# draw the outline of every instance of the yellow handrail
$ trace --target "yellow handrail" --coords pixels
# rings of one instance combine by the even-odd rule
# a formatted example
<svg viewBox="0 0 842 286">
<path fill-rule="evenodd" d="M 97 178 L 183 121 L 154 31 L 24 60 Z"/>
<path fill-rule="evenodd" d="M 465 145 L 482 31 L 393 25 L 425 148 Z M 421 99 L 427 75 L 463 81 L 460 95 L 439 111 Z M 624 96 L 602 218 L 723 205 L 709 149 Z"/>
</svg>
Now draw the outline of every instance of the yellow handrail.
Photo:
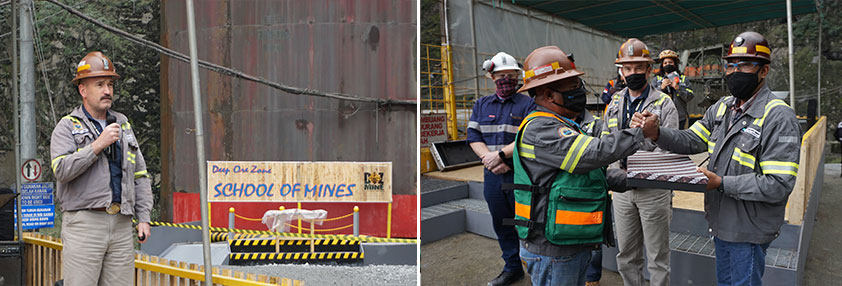
<svg viewBox="0 0 842 286">
<path fill-rule="evenodd" d="M 25 243 L 37 245 L 57 250 L 63 250 L 63 245 L 59 238 L 53 238 L 56 240 L 50 240 L 37 237 L 33 236 L 29 233 L 24 233 L 24 237 L 23 239 Z M 44 237 L 49 237 L 48 235 Z"/>
<path fill-rule="evenodd" d="M 204 281 L 204 274 L 201 269 L 197 270 L 188 269 L 178 266 L 166 264 L 166 260 L 156 261 L 158 257 L 136 254 L 135 257 L 135 269 L 145 270 L 160 274 L 189 279 L 197 281 Z M 63 245 L 59 238 L 39 234 L 25 233 L 23 239 L 25 243 L 31 245 L 27 247 L 37 246 L 62 251 Z M 277 285 L 269 283 L 249 280 L 226 275 L 228 273 L 218 274 L 219 270 L 215 267 L 212 275 L 214 284 L 241 286 L 252 286 Z M 281 285 L 296 286 L 301 286 L 305 284 L 302 281 L 276 277 L 270 277 L 277 280 Z M 34 259 L 27 263 L 43 263 L 44 260 Z M 194 263 L 191 267 L 197 267 Z M 264 277 L 258 279 L 266 279 L 265 275 Z M 62 278 L 59 275 L 56 279 Z M 182 261 L 180 264 L 185 265 Z"/>
<path fill-rule="evenodd" d="M 313 229 L 313 231 L 318 232 L 322 232 L 339 230 L 344 229 L 351 227 L 353 227 L 353 224 L 351 224 L 344 226 L 335 228 L 327 229 Z M 288 226 L 293 227 L 297 229 L 300 227 L 293 225 L 287 223 L 284 225 Z M 300 229 L 305 230 L 309 230 L 311 229 L 307 227 L 303 227 Z"/>
<path fill-rule="evenodd" d="M 141 260 L 138 253 L 135 260 L 135 269 L 141 269 L 163 274 L 200 281 L 205 281 L 204 272 L 193 270 L 184 269 L 177 267 Z M 218 274 L 212 274 L 212 280 L 214 284 L 219 284 L 235 286 L 251 286 L 274 285 L 272 284 L 231 277 L 222 276 Z"/>
<path fill-rule="evenodd" d="M 334 218 L 318 219 L 313 219 L 313 221 L 333 221 L 346 218 L 351 216 L 355 213 L 352 212 L 345 215 L 338 217 Z M 235 217 L 246 220 L 251 221 L 262 221 L 262 218 L 250 218 L 239 215 L 235 213 Z"/>
<path fill-rule="evenodd" d="M 235 217 L 249 221 L 262 221 L 262 218 L 257 219 L 245 217 L 237 214 L 235 212 Z"/>
</svg>

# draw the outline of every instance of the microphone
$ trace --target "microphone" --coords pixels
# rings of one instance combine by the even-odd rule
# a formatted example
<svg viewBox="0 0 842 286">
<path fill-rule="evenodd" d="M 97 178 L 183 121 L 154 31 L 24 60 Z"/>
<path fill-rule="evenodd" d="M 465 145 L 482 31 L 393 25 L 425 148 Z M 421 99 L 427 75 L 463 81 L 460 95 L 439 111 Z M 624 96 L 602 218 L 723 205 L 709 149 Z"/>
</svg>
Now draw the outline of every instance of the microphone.
<svg viewBox="0 0 842 286">
<path fill-rule="evenodd" d="M 109 146 L 107 147 L 105 152 L 108 157 L 110 161 L 116 161 L 117 159 L 116 147 L 112 146 L 117 143 L 116 142 Z M 110 114 L 107 114 L 106 121 L 106 126 L 108 126 L 114 123 L 116 123 L 116 117 Z"/>
</svg>

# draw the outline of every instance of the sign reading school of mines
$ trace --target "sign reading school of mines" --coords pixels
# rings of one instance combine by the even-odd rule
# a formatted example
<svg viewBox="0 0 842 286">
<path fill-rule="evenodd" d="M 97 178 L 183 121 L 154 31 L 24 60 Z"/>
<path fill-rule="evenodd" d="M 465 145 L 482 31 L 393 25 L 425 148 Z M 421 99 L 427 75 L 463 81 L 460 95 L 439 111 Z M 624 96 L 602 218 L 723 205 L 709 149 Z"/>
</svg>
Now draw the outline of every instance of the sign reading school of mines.
<svg viewBox="0 0 842 286">
<path fill-rule="evenodd" d="M 233 161 L 208 161 L 208 202 L 385 202 L 392 202 L 392 162 L 255 162 Z"/>
</svg>

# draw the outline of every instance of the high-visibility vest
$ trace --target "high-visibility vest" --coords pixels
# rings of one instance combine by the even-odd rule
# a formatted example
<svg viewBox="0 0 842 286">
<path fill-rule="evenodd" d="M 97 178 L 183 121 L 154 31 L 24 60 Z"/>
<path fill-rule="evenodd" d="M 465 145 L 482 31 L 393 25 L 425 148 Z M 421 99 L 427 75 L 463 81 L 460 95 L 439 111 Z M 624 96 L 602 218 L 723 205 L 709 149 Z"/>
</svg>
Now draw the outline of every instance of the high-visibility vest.
<svg viewBox="0 0 842 286">
<path fill-rule="evenodd" d="M 537 229 L 543 229 L 543 234 L 549 242 L 559 245 L 594 244 L 605 242 L 604 229 L 609 222 L 606 215 L 608 202 L 605 168 L 596 169 L 584 174 L 575 174 L 559 169 L 551 186 L 534 186 L 522 164 L 521 157 L 534 158 L 534 146 L 526 144 L 522 141 L 524 129 L 536 117 L 550 117 L 565 122 L 551 113 L 534 111 L 523 120 L 518 132 L 514 149 L 514 180 L 515 216 L 513 223 L 520 238 L 525 239 Z M 576 132 L 583 133 L 578 127 Z"/>
</svg>

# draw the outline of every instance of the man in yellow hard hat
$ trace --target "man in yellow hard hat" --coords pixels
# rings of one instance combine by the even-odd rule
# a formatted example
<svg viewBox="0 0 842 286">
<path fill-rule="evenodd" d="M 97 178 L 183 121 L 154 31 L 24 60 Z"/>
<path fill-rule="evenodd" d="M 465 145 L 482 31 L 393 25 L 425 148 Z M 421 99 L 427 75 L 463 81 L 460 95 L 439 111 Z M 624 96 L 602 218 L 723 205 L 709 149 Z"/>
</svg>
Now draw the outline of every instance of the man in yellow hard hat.
<svg viewBox="0 0 842 286">
<path fill-rule="evenodd" d="M 645 282 L 643 273 L 644 259 L 647 259 L 647 266 L 650 276 L 650 285 L 669 285 L 670 269 L 669 228 L 672 213 L 671 206 L 672 190 L 645 188 L 636 188 L 623 193 L 613 193 L 613 208 L 616 218 L 617 246 L 618 244 L 617 267 L 625 285 L 643 285 Z M 670 97 L 650 84 L 648 79 L 653 71 L 651 54 L 645 43 L 634 37 L 621 44 L 615 64 L 620 64 L 623 78 L 628 86 L 615 94 L 603 117 L 606 132 L 614 133 L 628 128 L 634 113 L 646 110 L 661 115 L 663 127 L 678 128 L 677 112 Z M 621 170 L 621 177 L 625 179 L 626 161 L 625 158 L 611 164 L 610 169 Z M 640 150 L 654 151 L 657 146 L 650 140 L 646 140 Z"/>
<path fill-rule="evenodd" d="M 132 224 L 133 215 L 138 221 L 137 229 L 139 241 L 143 243 L 150 235 L 149 221 L 153 202 L 149 175 L 136 137 L 125 115 L 111 110 L 114 97 L 113 89 L 115 80 L 119 77 L 111 60 L 100 52 L 90 52 L 77 64 L 75 77 L 72 81 L 82 100 L 82 104 L 60 120 L 53 131 L 50 143 L 51 165 L 57 181 L 57 195 L 63 214 L 61 236 L 63 244 L 62 257 L 62 269 L 65 285 L 131 285 L 134 280 L 134 250 Z"/>
<path fill-rule="evenodd" d="M 709 178 L 705 194 L 705 217 L 709 224 L 710 234 L 714 237 L 717 281 L 719 285 L 760 285 L 765 268 L 766 250 L 777 237 L 783 224 L 787 202 L 796 181 L 799 166 L 801 135 L 800 126 L 792 108 L 772 94 L 767 83 L 772 53 L 767 41 L 761 34 L 749 31 L 739 34 L 732 42 L 725 57 L 726 85 L 732 96 L 726 96 L 708 108 L 703 118 L 697 121 L 687 130 L 659 127 L 657 115 L 649 112 L 636 113 L 633 126 L 641 125 L 648 133 L 647 138 L 655 141 L 659 147 L 676 153 L 693 154 L 707 151 L 709 155 L 708 167 L 698 169 Z"/>
</svg>

